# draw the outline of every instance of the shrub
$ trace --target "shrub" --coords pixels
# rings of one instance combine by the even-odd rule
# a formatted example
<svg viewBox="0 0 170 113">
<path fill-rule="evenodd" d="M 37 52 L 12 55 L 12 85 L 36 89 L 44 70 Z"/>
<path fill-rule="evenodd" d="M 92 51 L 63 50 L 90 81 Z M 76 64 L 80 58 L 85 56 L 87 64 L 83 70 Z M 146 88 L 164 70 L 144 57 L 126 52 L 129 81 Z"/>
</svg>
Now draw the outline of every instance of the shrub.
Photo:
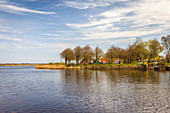
<svg viewBox="0 0 170 113">
<path fill-rule="evenodd" d="M 138 64 L 138 61 L 132 61 L 131 64 Z"/>
<path fill-rule="evenodd" d="M 58 64 L 65 65 L 65 63 L 63 62 L 61 62 Z"/>
<path fill-rule="evenodd" d="M 49 65 L 53 65 L 54 63 L 53 62 L 49 62 Z"/>
<path fill-rule="evenodd" d="M 124 65 L 124 63 L 122 62 L 120 62 L 120 65 Z"/>
<path fill-rule="evenodd" d="M 143 65 L 147 65 L 147 62 L 143 62 Z"/>
</svg>

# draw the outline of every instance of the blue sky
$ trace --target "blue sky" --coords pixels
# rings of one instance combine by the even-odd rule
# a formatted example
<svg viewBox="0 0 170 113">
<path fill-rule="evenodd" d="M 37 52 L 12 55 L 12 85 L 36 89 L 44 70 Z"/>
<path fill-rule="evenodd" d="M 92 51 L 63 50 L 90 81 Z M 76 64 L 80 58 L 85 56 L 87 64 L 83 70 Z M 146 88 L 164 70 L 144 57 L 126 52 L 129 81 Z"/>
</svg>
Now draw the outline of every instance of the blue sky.
<svg viewBox="0 0 170 113">
<path fill-rule="evenodd" d="M 165 36 L 170 34 L 170 0 L 0 0 L 0 63 L 28 63 L 53 62 L 58 62 L 62 61 L 59 54 L 60 54 L 62 50 L 69 47 L 73 49 L 75 47 L 79 45 L 81 46 L 90 45 L 93 49 L 97 46 L 101 47 L 105 52 L 111 45 L 115 45 L 123 48 L 127 48 L 128 44 L 132 44 L 136 37 L 141 37 L 141 39 L 145 41 L 156 38 L 160 41 L 161 36 Z"/>
</svg>

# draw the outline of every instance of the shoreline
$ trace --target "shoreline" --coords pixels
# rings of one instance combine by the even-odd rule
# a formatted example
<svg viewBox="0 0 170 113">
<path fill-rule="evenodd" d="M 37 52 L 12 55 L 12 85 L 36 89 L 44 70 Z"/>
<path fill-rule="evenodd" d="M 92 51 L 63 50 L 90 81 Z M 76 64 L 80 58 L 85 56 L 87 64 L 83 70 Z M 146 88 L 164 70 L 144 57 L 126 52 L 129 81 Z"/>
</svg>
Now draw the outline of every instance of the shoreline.
<svg viewBox="0 0 170 113">
<path fill-rule="evenodd" d="M 86 66 L 82 65 L 78 66 L 73 66 L 57 65 L 51 65 L 48 64 L 44 65 L 37 65 L 36 64 L 35 69 L 44 69 L 59 70 L 145 70 L 152 71 L 150 70 L 161 71 L 170 71 L 170 67 L 151 67 L 139 66 L 135 65 L 127 66 L 128 65 L 122 66 L 118 65 L 112 66 Z"/>
<path fill-rule="evenodd" d="M 90 65 L 84 66 L 86 65 L 72 66 L 66 66 L 62 64 L 1 64 L 0 66 L 35 66 L 35 69 L 42 69 L 57 70 L 145 70 L 149 71 L 153 70 L 158 71 L 170 71 L 170 66 L 164 67 L 160 67 L 156 66 L 154 67 L 150 67 L 135 65 L 113 65 L 109 66 L 108 64 L 108 66 L 102 65 Z"/>
<path fill-rule="evenodd" d="M 0 66 L 35 66 L 39 64 L 37 64 L 0 64 Z"/>
</svg>

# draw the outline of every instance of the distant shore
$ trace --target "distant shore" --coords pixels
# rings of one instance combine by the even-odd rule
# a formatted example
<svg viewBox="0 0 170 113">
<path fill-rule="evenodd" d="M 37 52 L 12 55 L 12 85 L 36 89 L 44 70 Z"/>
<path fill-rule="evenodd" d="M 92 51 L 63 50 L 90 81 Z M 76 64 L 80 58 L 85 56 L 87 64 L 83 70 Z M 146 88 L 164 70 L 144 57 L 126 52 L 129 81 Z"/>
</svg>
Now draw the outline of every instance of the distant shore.
<svg viewBox="0 0 170 113">
<path fill-rule="evenodd" d="M 5 64 L 0 64 L 0 66 L 35 66 L 39 64 L 24 63 L 23 64 L 21 63 L 7 63 Z"/>
</svg>

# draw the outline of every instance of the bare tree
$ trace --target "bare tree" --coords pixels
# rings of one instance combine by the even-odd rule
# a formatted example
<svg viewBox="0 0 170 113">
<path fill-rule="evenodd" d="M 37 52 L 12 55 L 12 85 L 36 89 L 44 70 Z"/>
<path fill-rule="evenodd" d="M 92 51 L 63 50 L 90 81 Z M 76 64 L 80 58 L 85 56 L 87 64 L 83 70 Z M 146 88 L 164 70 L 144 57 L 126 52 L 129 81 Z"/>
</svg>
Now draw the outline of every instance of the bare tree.
<svg viewBox="0 0 170 113">
<path fill-rule="evenodd" d="M 129 45 L 128 50 L 127 48 L 127 52 L 128 58 L 127 56 L 128 60 L 129 64 L 130 63 L 138 58 L 136 56 L 137 52 L 136 54 L 136 49 L 135 45 Z"/>
<path fill-rule="evenodd" d="M 128 58 L 128 51 L 125 49 L 121 49 L 118 56 L 120 59 L 124 60 L 124 62 L 127 62 Z"/>
<path fill-rule="evenodd" d="M 75 56 L 76 64 L 79 64 L 79 62 L 82 57 L 82 51 L 83 49 L 79 46 L 78 46 L 74 48 L 74 52 Z"/>
<path fill-rule="evenodd" d="M 170 35 L 168 35 L 165 37 L 166 36 L 161 37 L 161 40 L 166 54 L 169 54 L 170 52 Z"/>
<path fill-rule="evenodd" d="M 112 47 L 108 49 L 106 55 L 107 58 L 110 58 L 111 62 L 112 64 L 113 62 L 113 58 L 114 60 L 117 56 L 118 58 L 118 55 L 121 49 L 119 47 L 111 46 Z"/>
<path fill-rule="evenodd" d="M 165 52 L 167 61 L 170 62 L 170 35 L 165 36 L 167 37 L 163 36 L 161 39 Z"/>
<path fill-rule="evenodd" d="M 92 59 L 94 55 L 93 51 L 91 47 L 87 45 L 87 47 L 86 45 L 83 49 L 83 57 L 86 62 L 89 60 L 87 59 Z"/>
<path fill-rule="evenodd" d="M 97 46 L 94 50 L 94 51 L 96 62 L 97 64 L 98 59 L 100 59 L 103 55 L 104 54 L 102 49 Z"/>
<path fill-rule="evenodd" d="M 61 55 L 61 57 L 65 59 L 65 64 L 67 65 L 68 60 L 70 62 L 72 60 L 74 60 L 74 55 L 73 51 L 69 48 L 68 48 L 63 51 L 62 52 L 60 55 Z"/>
</svg>

